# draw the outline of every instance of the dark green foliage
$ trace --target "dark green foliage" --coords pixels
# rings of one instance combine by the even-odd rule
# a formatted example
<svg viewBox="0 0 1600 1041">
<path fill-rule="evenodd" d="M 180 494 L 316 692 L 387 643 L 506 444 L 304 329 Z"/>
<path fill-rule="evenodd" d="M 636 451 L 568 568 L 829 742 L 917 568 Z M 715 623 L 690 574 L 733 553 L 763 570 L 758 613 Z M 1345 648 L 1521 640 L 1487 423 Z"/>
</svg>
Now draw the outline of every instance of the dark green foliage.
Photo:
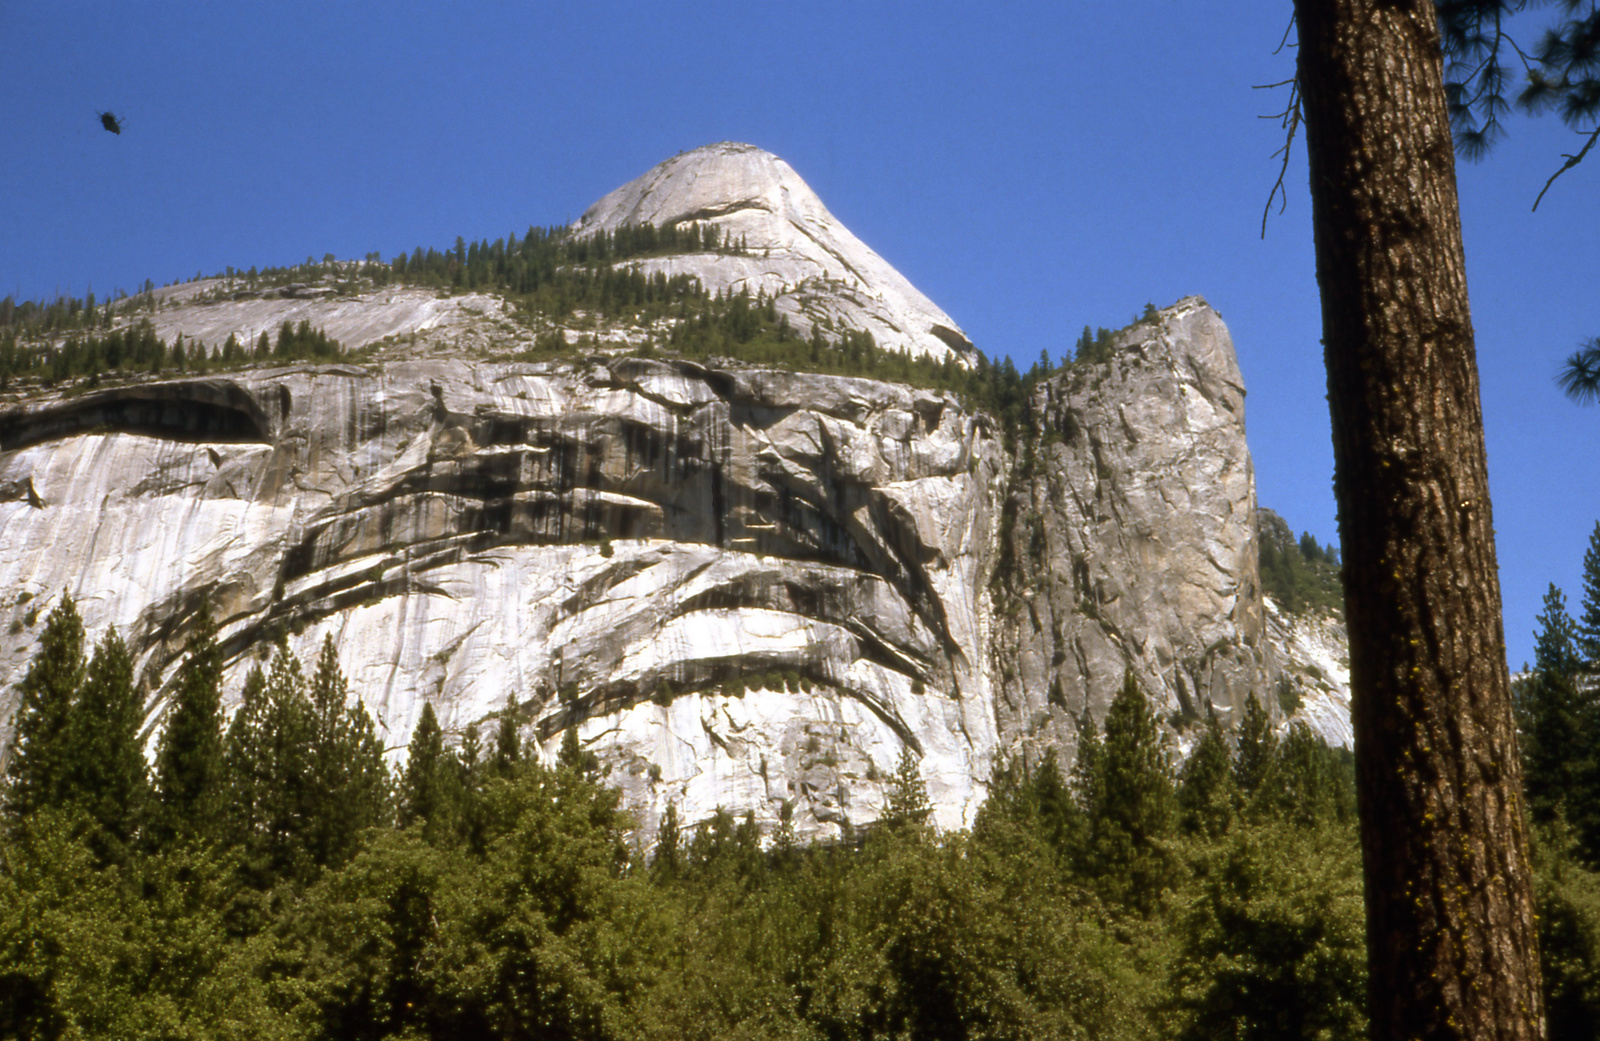
<svg viewBox="0 0 1600 1041">
<path fill-rule="evenodd" d="M 988 783 L 988 797 L 978 813 L 973 829 L 975 838 L 998 851 L 1020 841 L 1024 844 L 1040 842 L 1064 862 L 1080 849 L 1086 825 L 1086 817 L 1071 788 L 1063 778 L 1054 749 L 1049 749 L 1031 773 L 1018 759 L 1001 756 L 993 765 Z"/>
<path fill-rule="evenodd" d="M 1084 807 L 1088 818 L 1087 839 L 1080 862 L 1111 897 L 1141 912 L 1150 912 L 1163 891 L 1175 882 L 1176 863 L 1166 843 L 1174 827 L 1173 767 L 1164 732 L 1148 700 L 1130 671 L 1106 713 L 1098 777 L 1085 788 Z"/>
<path fill-rule="evenodd" d="M 558 765 L 575 772 L 592 780 L 598 777 L 600 768 L 598 758 L 593 752 L 583 748 L 576 727 L 570 727 L 563 735 L 563 740 L 558 753 Z"/>
<path fill-rule="evenodd" d="M 1228 744 L 1215 713 L 1208 704 L 1205 724 L 1199 740 L 1180 770 L 1178 782 L 1177 803 L 1180 825 L 1185 833 L 1217 838 L 1227 833 L 1233 821 L 1238 793 L 1233 777 Z"/>
<path fill-rule="evenodd" d="M 109 858 L 94 801 L 70 801 L 89 779 L 82 766 L 61 766 L 61 804 L 6 818 L 0 834 L 0 1036 L 65 1037 L 816 1039 L 951 1038 L 1357 1038 L 1363 1029 L 1364 952 L 1358 848 L 1349 811 L 1350 757 L 1298 726 L 1277 741 L 1259 701 L 1245 705 L 1238 763 L 1210 714 L 1176 785 L 1160 719 L 1129 676 L 1098 727 L 1085 711 L 1069 779 L 1048 750 L 1032 767 L 999 757 L 971 834 L 925 828 L 929 806 L 914 754 L 901 755 L 882 820 L 862 841 L 805 847 L 796 841 L 794 804 L 785 800 L 766 836 L 754 814 L 719 813 L 690 830 L 668 802 L 648 868 L 632 821 L 572 727 L 553 766 L 497 734 L 492 750 L 478 751 L 472 727 L 453 743 L 428 709 L 418 724 L 401 793 L 412 827 L 350 825 L 364 774 L 337 765 L 379 755 L 370 723 L 327 642 L 309 681 L 286 648 L 248 678 L 224 748 L 227 828 L 215 842 L 147 842 L 140 857 Z M 1600 887 L 1561 817 L 1537 832 L 1540 928 L 1551 1036 L 1593 1038 L 1600 1020 Z M 95 704 L 104 720 L 129 719 L 131 668 L 109 632 L 87 669 L 62 607 L 45 627 L 69 681 L 68 705 Z M 57 762 L 82 763 L 70 748 L 97 747 L 95 795 L 114 794 L 128 726 L 102 729 L 69 712 Z M 209 696 L 213 643 L 199 626 L 177 678 L 173 718 L 187 681 Z M 272 788 L 299 762 L 300 802 L 291 806 Z M 1256 776 L 1249 812 L 1234 812 L 1233 783 Z M 1555 621 L 1540 660 L 1561 662 L 1564 626 Z M 50 672 L 42 651 L 30 676 Z"/>
<path fill-rule="evenodd" d="M 1082 712 L 1075 719 L 1076 748 L 1070 775 L 1070 790 L 1080 810 L 1089 817 L 1100 813 L 1104 803 L 1104 749 L 1099 730 L 1086 702 Z"/>
<path fill-rule="evenodd" d="M 18 688 L 19 706 L 15 718 L 14 748 L 8 764 L 4 806 L 12 817 L 24 817 L 46 807 L 59 806 L 63 800 L 68 769 L 64 739 L 72 705 L 84 677 L 84 630 L 72 598 L 64 593 L 60 602 L 48 615 L 38 651 Z"/>
<path fill-rule="evenodd" d="M 1533 201 L 1535 211 L 1558 179 L 1590 155 L 1600 138 L 1600 7 L 1581 0 L 1562 0 L 1556 5 L 1561 16 L 1545 27 L 1535 46 L 1519 47 L 1512 27 L 1513 16 L 1531 6 L 1524 0 L 1437 0 L 1443 46 L 1447 59 L 1446 90 L 1457 151 L 1471 159 L 1483 158 L 1504 133 L 1502 117 L 1511 110 L 1512 101 L 1527 114 L 1555 112 L 1584 139 L 1582 145 L 1564 156 Z M 1600 397 L 1600 338 L 1590 338 L 1564 362 L 1557 383 L 1574 401 L 1591 402 Z M 1507 95 L 1511 83 L 1522 84 L 1514 99 Z"/>
<path fill-rule="evenodd" d="M 1559 824 L 1534 831 L 1538 930 L 1548 1038 L 1590 1041 L 1600 1037 L 1600 877 L 1562 852 L 1571 842 Z"/>
<path fill-rule="evenodd" d="M 1588 404 L 1600 399 L 1600 336 L 1583 342 L 1579 350 L 1570 355 L 1564 362 L 1556 381 L 1568 396 L 1579 403 Z M 0 367 L 0 382 L 4 377 L 4 369 Z"/>
<path fill-rule="evenodd" d="M 1600 9 L 1576 1 L 1559 3 L 1562 17 L 1545 27 L 1536 46 L 1519 47 L 1511 32 L 1511 18 L 1527 6 L 1523 0 L 1438 0 L 1440 28 L 1447 64 L 1446 87 L 1456 144 L 1463 156 L 1480 159 L 1504 133 L 1501 118 L 1511 109 L 1508 84 L 1523 83 L 1513 101 L 1527 113 L 1557 112 L 1565 123 L 1589 136 L 1589 147 L 1600 133 L 1600 77 L 1595 57 L 1600 34 Z M 1587 145 L 1556 171 L 1556 176 L 1577 165 L 1589 150 Z M 1503 63 L 1506 54 L 1515 55 L 1510 67 Z"/>
<path fill-rule="evenodd" d="M 1516 686 L 1514 702 L 1520 735 L 1525 790 L 1530 813 L 1536 822 L 1550 822 L 1558 816 L 1571 820 L 1573 810 L 1586 811 L 1584 792 L 1593 770 L 1592 727 L 1595 721 L 1592 698 L 1579 690 L 1581 661 L 1577 649 L 1577 629 L 1566 609 L 1564 594 L 1552 584 L 1545 595 L 1536 633 L 1534 670 Z"/>
<path fill-rule="evenodd" d="M 314 722 L 300 662 L 283 642 L 274 654 L 266 679 L 255 745 L 256 757 L 253 763 L 256 820 L 246 846 L 256 864 L 272 878 L 306 878 L 311 874 L 312 860 L 308 844 L 306 807 L 310 799 L 310 744 Z"/>
<path fill-rule="evenodd" d="M 304 811 L 308 824 L 307 846 L 311 861 L 320 868 L 340 865 L 354 854 L 365 831 L 388 821 L 389 777 L 374 724 L 362 702 L 349 703 L 348 688 L 330 635 L 325 640 L 310 686 L 310 723 L 307 796 Z"/>
<path fill-rule="evenodd" d="M 1583 593 L 1573 637 L 1576 649 L 1585 661 L 1590 663 L 1591 671 L 1600 671 L 1595 668 L 1595 663 L 1600 663 L 1600 522 L 1596 523 L 1583 559 Z"/>
<path fill-rule="evenodd" d="M 1201 895 L 1184 923 L 1183 943 L 1173 976 L 1173 1009 L 1180 1013 L 1180 1039 L 1197 1041 L 1223 1037 L 1249 1041 L 1353 1041 L 1365 1037 L 1366 951 L 1360 868 L 1354 836 L 1346 829 L 1308 831 L 1270 827 L 1240 835 L 1204 862 Z"/>
<path fill-rule="evenodd" d="M 262 721 L 265 705 L 265 676 L 259 667 L 253 667 L 247 675 L 241 691 L 241 702 L 230 722 L 224 741 L 224 773 L 226 783 L 224 824 L 230 843 L 241 844 L 255 831 L 259 820 L 258 764 L 261 757 Z"/>
<path fill-rule="evenodd" d="M 921 835 L 928 829 L 933 807 L 929 801 L 925 784 L 922 779 L 918 759 L 908 746 L 903 746 L 895 770 L 890 780 L 882 823 L 891 830 Z"/>
<path fill-rule="evenodd" d="M 296 325 L 287 322 L 279 329 L 275 346 L 264 331 L 253 352 L 245 350 L 232 335 L 224 345 L 210 349 L 195 341 L 185 341 L 180 333 L 170 344 L 159 338 L 148 318 L 139 322 L 101 332 L 72 333 L 61 340 L 50 339 L 23 346 L 16 343 L 15 334 L 0 335 L 0 373 L 43 380 L 49 385 L 86 377 L 94 387 L 104 378 L 133 377 L 144 373 L 158 375 L 164 371 L 202 372 L 212 368 L 233 368 L 265 361 L 332 360 L 345 356 L 342 346 L 305 320 Z"/>
<path fill-rule="evenodd" d="M 1342 611 L 1343 595 L 1338 554 L 1334 547 L 1320 545 L 1312 534 L 1305 531 L 1297 541 L 1286 523 L 1270 510 L 1258 510 L 1258 543 L 1259 565 L 1263 591 L 1274 598 L 1288 612 L 1296 614 L 1311 610 L 1327 612 Z"/>
<path fill-rule="evenodd" d="M 1080 365 L 1103 364 L 1110 360 L 1114 352 L 1112 331 L 1101 326 L 1093 335 L 1086 324 L 1075 348 L 1074 357 L 1075 363 Z"/>
<path fill-rule="evenodd" d="M 496 729 L 495 744 L 490 764 L 491 775 L 503 777 L 510 776 L 522 759 L 521 741 L 518 735 L 515 701 L 509 698 L 506 707 L 502 712 Z"/>
<path fill-rule="evenodd" d="M 151 798 L 139 734 L 143 702 L 134 682 L 132 658 L 113 628 L 104 635 L 87 667 L 83 659 L 83 628 L 72 600 L 66 595 L 48 617 L 39 650 L 19 688 L 21 698 L 6 790 L 6 810 L 13 820 L 25 820 L 44 813 L 62 813 L 101 866 L 126 858 L 144 822 Z"/>
<path fill-rule="evenodd" d="M 676 879 L 680 871 L 683 852 L 681 848 L 681 831 L 675 802 L 669 801 L 658 828 L 656 845 L 651 864 L 652 877 L 658 881 L 670 882 Z"/>
<path fill-rule="evenodd" d="M 129 851 L 147 812 L 150 794 L 139 735 L 143 703 L 135 686 L 132 661 L 122 640 L 112 628 L 97 646 L 63 732 L 63 804 L 81 810 L 90 825 L 90 844 L 101 863 L 121 860 Z"/>
<path fill-rule="evenodd" d="M 1354 819 L 1354 783 L 1353 762 L 1331 748 L 1303 722 L 1292 722 L 1286 736 L 1278 745 L 1268 784 L 1256 790 L 1255 801 L 1258 811 L 1269 808 L 1272 818 L 1306 826 L 1332 821 L 1350 821 Z"/>
<path fill-rule="evenodd" d="M 341 346 L 319 329 L 313 329 L 306 319 L 295 325 L 286 320 L 279 330 L 273 350 L 273 357 L 277 360 L 326 360 L 337 358 L 342 352 Z"/>
<path fill-rule="evenodd" d="M 160 844 L 191 838 L 218 838 L 218 820 L 223 809 L 226 781 L 223 744 L 221 708 L 223 663 L 209 606 L 203 605 L 195 618 L 177 680 L 177 687 L 158 746 L 155 773 L 157 804 L 152 827 Z"/>
<path fill-rule="evenodd" d="M 398 797 L 399 824 L 403 827 L 421 825 L 430 841 L 437 841 L 453 831 L 460 779 L 459 762 L 444 747 L 444 737 L 431 703 L 425 702 L 409 746 L 406 766 L 401 776 Z"/>
<path fill-rule="evenodd" d="M 1234 776 L 1235 784 L 1242 797 L 1247 800 L 1253 798 L 1267 782 L 1276 761 L 1277 739 L 1269 716 L 1253 691 L 1247 697 L 1237 729 L 1237 750 L 1234 762 Z"/>
</svg>

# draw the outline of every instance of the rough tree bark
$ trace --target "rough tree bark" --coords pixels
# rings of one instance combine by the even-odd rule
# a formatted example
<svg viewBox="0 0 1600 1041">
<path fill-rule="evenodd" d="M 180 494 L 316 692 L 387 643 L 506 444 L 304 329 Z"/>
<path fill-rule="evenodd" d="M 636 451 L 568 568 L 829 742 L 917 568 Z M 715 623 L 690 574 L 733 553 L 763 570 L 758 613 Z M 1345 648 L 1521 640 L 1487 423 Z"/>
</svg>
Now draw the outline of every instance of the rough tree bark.
<svg viewBox="0 0 1600 1041">
<path fill-rule="evenodd" d="M 1543 1022 L 1520 774 L 1510 702 L 1477 375 L 1434 0 L 1295 0 L 1299 37 L 1299 83 L 1306 126 L 1350 644 L 1358 786 L 1367 906 L 1372 1034 L 1374 1039 L 1540 1038 Z"/>
</svg>

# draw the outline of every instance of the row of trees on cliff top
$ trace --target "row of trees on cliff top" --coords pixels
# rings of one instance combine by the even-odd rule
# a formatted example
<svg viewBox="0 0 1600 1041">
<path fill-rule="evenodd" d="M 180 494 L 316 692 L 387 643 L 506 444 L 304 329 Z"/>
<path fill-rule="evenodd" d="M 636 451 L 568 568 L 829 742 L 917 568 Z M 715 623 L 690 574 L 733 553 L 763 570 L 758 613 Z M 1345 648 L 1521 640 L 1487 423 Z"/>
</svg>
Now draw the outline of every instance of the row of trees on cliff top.
<svg viewBox="0 0 1600 1041">
<path fill-rule="evenodd" d="M 143 689 L 114 630 L 90 648 L 73 604 L 65 598 L 50 612 L 25 680 L 0 815 L 0 1037 L 363 1038 L 1169 1038 L 1352 1039 L 1365 1036 L 1365 945 L 1351 759 L 1298 724 L 1280 735 L 1256 699 L 1247 700 L 1231 742 L 1213 713 L 1200 722 L 1181 766 L 1150 703 L 1129 677 L 1101 720 L 1079 716 L 1075 763 L 998 761 L 971 831 L 939 834 L 913 755 L 904 752 L 889 782 L 884 818 L 851 843 L 801 847 L 786 803 L 775 831 L 721 811 L 689 828 L 669 805 L 654 846 L 644 850 L 596 760 L 570 730 L 554 763 L 541 762 L 504 716 L 490 735 L 447 735 L 425 709 L 397 774 L 388 770 L 370 718 L 327 642 L 309 675 L 283 646 L 248 676 L 231 721 L 222 712 L 222 662 L 209 619 L 197 622 L 149 765 L 141 753 Z M 1600 878 L 1542 828 L 1541 931 L 1555 1036 L 1586 1037 L 1600 1030 Z"/>
</svg>

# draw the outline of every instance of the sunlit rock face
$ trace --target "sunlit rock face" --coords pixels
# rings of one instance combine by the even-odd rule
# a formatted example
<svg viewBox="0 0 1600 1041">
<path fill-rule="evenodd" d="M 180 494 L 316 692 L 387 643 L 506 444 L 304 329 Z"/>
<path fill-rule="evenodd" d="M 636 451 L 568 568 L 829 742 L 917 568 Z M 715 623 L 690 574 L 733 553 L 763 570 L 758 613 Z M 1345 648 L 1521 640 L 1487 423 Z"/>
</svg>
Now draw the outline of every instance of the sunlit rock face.
<svg viewBox="0 0 1600 1041">
<path fill-rule="evenodd" d="M 1253 476 L 1244 423 L 1245 390 L 1229 334 L 1219 316 L 1198 297 L 1191 297 L 1118 335 L 1112 361 L 1076 367 L 1039 387 L 1032 404 L 1047 431 L 1031 473 L 1019 471 L 1006 504 L 1006 548 L 995 592 L 999 727 L 1025 754 L 1075 745 L 1074 719 L 1086 706 L 1097 721 L 1129 671 L 1181 730 L 1202 718 L 1209 703 L 1227 726 L 1252 690 L 1267 703 L 1279 667 L 1264 638 L 1266 621 L 1259 579 Z"/>
<path fill-rule="evenodd" d="M 983 584 L 992 562 L 992 508 L 1005 465 L 988 423 L 944 396 L 871 381 L 620 359 L 584 365 L 541 366 L 419 362 L 374 368 L 308 367 L 154 384 L 37 403 L 0 421 L 0 574 L 9 623 L 69 588 L 93 633 L 115 624 L 149 669 L 168 673 L 197 604 L 209 598 L 221 620 L 233 696 L 255 655 L 282 633 L 308 659 L 327 633 L 338 641 L 351 682 L 399 751 L 428 700 L 455 732 L 511 707 L 527 733 L 553 750 L 563 729 L 576 724 L 648 824 L 673 799 L 691 822 L 725 805 L 772 821 L 787 798 L 803 834 L 829 834 L 874 818 L 901 747 L 915 750 L 946 827 L 969 822 L 996 738 L 988 673 Z M 20 624 L 0 652 L 0 683 L 19 679 L 37 631 Z"/>
<path fill-rule="evenodd" d="M 940 359 L 953 354 L 962 365 L 970 365 L 977 355 L 957 323 L 833 217 L 807 184 L 781 159 L 750 144 L 719 143 L 679 154 L 594 203 L 573 228 L 578 236 L 645 222 L 660 228 L 695 222 L 719 228 L 725 242 L 743 243 L 743 254 L 700 253 L 627 262 L 648 272 L 696 275 L 709 290 L 764 292 L 804 335 L 819 321 L 836 337 L 840 329 L 868 330 L 880 347 Z"/>
<path fill-rule="evenodd" d="M 723 807 L 773 827 L 788 800 L 801 836 L 833 838 L 877 818 L 901 750 L 912 750 L 946 829 L 971 824 L 996 754 L 1073 754 L 1072 715 L 1100 717 L 1129 668 L 1167 716 L 1181 723 L 1209 703 L 1228 719 L 1253 689 L 1269 704 L 1294 624 L 1269 622 L 1256 575 L 1253 484 L 1243 433 L 1243 389 L 1224 325 L 1202 301 L 1190 298 L 1127 333 L 1110 364 L 1080 367 L 1042 386 L 1034 405 L 1055 435 L 1010 457 L 994 422 L 946 395 L 868 380 L 629 358 L 543 365 L 429 360 L 366 366 L 299 366 L 37 399 L 0 417 L 0 614 L 10 631 L 0 649 L 1 719 L 14 711 L 14 691 L 51 602 L 70 589 L 93 635 L 116 624 L 153 680 L 148 725 L 158 728 L 177 655 L 199 604 L 208 599 L 221 619 L 231 699 L 249 668 L 280 634 L 307 660 L 328 633 L 398 758 L 426 701 L 456 734 L 510 711 L 547 756 L 571 726 L 601 758 L 649 835 L 670 801 L 690 824 Z"/>
<path fill-rule="evenodd" d="M 374 361 L 130 382 L 110 390 L 14 391 L 0 406 L 0 745 L 7 748 L 16 690 L 51 605 L 70 590 L 94 639 L 115 624 L 148 679 L 147 736 L 159 730 L 178 656 L 202 601 L 221 619 L 230 706 L 247 672 L 281 636 L 306 660 L 332 635 L 355 693 L 367 702 L 397 762 L 426 702 L 456 735 L 510 712 L 541 755 L 552 756 L 569 729 L 598 754 L 649 838 L 670 802 L 690 827 L 722 807 L 774 829 L 788 801 L 800 838 L 836 839 L 876 819 L 901 752 L 915 756 L 944 829 L 971 824 L 997 755 L 1074 755 L 1074 715 L 1099 719 L 1129 670 L 1187 744 L 1207 703 L 1229 722 L 1252 691 L 1276 714 L 1284 675 L 1298 686 L 1303 715 L 1334 741 L 1346 736 L 1339 634 L 1270 611 L 1259 589 L 1253 478 L 1244 432 L 1244 387 L 1225 325 L 1201 299 L 1188 298 L 1121 334 L 1110 362 L 1078 365 L 1038 387 L 1032 405 L 1047 435 L 1008 450 L 998 422 L 950 395 L 868 380 L 612 355 L 542 365 L 503 360 L 530 336 L 493 296 L 442 297 L 405 287 L 335 298 L 307 290 L 234 299 L 211 283 L 169 290 L 152 316 L 161 332 L 217 343 L 304 319 L 351 345 L 382 344 Z M 694 274 L 716 290 L 748 288 L 774 295 L 799 328 L 870 329 L 880 345 L 970 363 L 976 356 L 951 320 L 837 223 L 782 161 L 747 145 L 717 145 L 678 156 L 591 207 L 578 232 L 638 222 L 710 221 L 750 252 L 624 261 Z"/>
</svg>

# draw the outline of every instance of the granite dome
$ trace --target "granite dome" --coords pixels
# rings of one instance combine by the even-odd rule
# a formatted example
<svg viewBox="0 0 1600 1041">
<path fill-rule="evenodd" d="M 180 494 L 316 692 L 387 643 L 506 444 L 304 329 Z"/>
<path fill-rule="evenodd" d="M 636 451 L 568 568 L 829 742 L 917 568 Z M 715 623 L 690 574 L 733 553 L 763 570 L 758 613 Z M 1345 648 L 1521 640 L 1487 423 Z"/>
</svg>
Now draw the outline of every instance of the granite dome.
<svg viewBox="0 0 1600 1041">
<path fill-rule="evenodd" d="M 866 329 L 882 347 L 940 359 L 953 353 L 964 365 L 976 360 L 974 348 L 954 320 L 838 221 L 786 161 L 753 145 L 724 142 L 678 154 L 594 203 L 573 227 L 578 236 L 645 222 L 660 227 L 696 222 L 717 226 L 725 240 L 744 244 L 744 254 L 699 253 L 632 261 L 647 271 L 696 275 L 709 290 L 762 292 L 777 298 L 778 306 L 804 334 L 819 320 L 827 328 Z"/>
</svg>

